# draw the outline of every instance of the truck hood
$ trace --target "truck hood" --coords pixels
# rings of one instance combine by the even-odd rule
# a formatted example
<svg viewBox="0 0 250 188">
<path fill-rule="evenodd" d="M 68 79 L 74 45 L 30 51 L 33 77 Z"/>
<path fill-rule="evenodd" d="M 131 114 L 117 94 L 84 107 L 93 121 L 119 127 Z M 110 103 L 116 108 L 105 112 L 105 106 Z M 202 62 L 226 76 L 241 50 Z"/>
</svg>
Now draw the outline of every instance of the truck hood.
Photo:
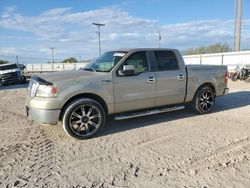
<svg viewBox="0 0 250 188">
<path fill-rule="evenodd" d="M 1 70 L 0 71 L 0 75 L 3 74 L 15 72 L 19 72 L 20 70 L 17 68 L 15 69 Z"/>
<path fill-rule="evenodd" d="M 73 79 L 77 79 L 87 77 L 91 77 L 96 76 L 100 73 L 90 71 L 76 70 L 72 70 L 68 71 L 64 71 L 51 73 L 36 75 L 39 77 L 49 82 L 54 83 L 60 82 Z"/>
</svg>

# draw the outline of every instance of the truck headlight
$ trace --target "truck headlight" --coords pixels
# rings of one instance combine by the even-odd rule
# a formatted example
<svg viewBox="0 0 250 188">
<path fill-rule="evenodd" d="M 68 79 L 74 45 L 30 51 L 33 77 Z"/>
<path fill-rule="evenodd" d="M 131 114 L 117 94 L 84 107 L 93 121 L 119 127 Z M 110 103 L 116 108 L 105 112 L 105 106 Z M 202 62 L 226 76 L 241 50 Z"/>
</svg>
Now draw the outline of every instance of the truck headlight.
<svg viewBox="0 0 250 188">
<path fill-rule="evenodd" d="M 39 97 L 56 97 L 58 92 L 58 90 L 56 86 L 50 85 L 39 85 L 36 92 L 36 96 Z"/>
</svg>

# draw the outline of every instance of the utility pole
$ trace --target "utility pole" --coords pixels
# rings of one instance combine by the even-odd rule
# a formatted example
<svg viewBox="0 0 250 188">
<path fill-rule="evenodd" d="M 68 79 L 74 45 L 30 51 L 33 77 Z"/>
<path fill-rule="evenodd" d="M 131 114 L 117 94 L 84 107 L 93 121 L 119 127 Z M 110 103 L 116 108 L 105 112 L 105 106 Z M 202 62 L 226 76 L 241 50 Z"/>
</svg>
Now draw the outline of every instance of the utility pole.
<svg viewBox="0 0 250 188">
<path fill-rule="evenodd" d="M 18 55 L 16 55 L 16 64 L 20 63 L 19 62 Z"/>
<path fill-rule="evenodd" d="M 235 48 L 232 50 L 236 51 L 236 35 L 237 21 L 237 0 L 234 0 L 234 44 L 233 48 Z"/>
<path fill-rule="evenodd" d="M 242 16 L 242 0 L 235 0 L 235 20 L 234 25 L 235 23 L 234 32 L 234 51 L 240 51 L 241 49 L 241 32 Z"/>
<path fill-rule="evenodd" d="M 159 31 L 157 31 L 158 35 L 158 48 L 162 47 L 161 46 L 160 41 L 161 43 L 161 32 Z"/>
<path fill-rule="evenodd" d="M 101 55 L 101 38 L 100 27 L 105 26 L 105 24 L 97 23 L 91 23 L 96 26 L 97 26 L 98 30 L 97 33 L 99 41 L 99 55 Z"/>
<path fill-rule="evenodd" d="M 51 50 L 52 58 L 52 62 L 54 65 L 54 49 L 56 48 L 52 47 L 50 48 Z"/>
</svg>

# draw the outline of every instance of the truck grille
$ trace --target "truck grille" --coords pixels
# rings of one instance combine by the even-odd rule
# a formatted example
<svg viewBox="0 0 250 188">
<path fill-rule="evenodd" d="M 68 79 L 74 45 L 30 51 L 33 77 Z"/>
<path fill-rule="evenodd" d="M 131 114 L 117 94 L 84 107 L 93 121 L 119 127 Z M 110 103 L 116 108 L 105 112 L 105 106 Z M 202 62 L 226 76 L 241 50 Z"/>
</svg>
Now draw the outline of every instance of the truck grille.
<svg viewBox="0 0 250 188">
<path fill-rule="evenodd" d="M 8 73 L 0 75 L 1 79 L 1 84 L 5 84 L 14 83 L 19 81 L 19 76 L 18 72 L 10 72 L 12 73 Z"/>
</svg>

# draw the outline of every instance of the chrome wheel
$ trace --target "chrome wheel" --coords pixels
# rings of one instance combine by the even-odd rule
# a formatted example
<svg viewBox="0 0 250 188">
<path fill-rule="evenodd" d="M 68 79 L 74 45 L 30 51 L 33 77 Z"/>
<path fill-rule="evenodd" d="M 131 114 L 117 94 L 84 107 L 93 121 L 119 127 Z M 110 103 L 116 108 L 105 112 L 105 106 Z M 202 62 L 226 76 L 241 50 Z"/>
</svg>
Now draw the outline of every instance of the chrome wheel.
<svg viewBox="0 0 250 188">
<path fill-rule="evenodd" d="M 83 105 L 79 106 L 75 109 L 72 112 L 69 119 L 69 124 L 71 129 L 76 135 L 81 136 L 88 136 L 95 133 L 101 125 L 102 121 L 101 120 L 101 113 L 99 109 L 94 106 L 85 104 L 87 105 Z"/>
<path fill-rule="evenodd" d="M 206 113 L 206 112 L 210 111 L 213 107 L 215 99 L 214 101 L 214 94 L 209 90 L 204 90 L 201 94 L 199 100 L 199 107 L 202 111 Z"/>
</svg>

